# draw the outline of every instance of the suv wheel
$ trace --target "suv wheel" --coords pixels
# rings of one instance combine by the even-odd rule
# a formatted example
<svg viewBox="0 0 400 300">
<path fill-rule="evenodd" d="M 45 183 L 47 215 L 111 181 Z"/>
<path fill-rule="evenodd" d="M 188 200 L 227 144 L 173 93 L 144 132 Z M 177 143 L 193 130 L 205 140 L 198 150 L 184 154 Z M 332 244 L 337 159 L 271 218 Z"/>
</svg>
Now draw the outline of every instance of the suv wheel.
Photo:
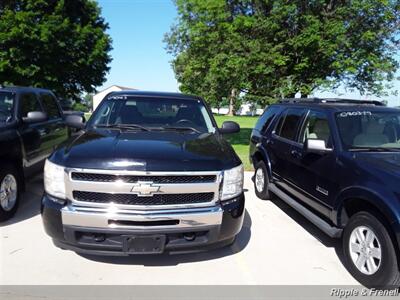
<svg viewBox="0 0 400 300">
<path fill-rule="evenodd" d="M 255 191 L 258 198 L 266 200 L 266 199 L 270 199 L 270 195 L 268 189 L 268 180 L 269 182 L 267 170 L 265 163 L 261 161 L 257 163 L 255 167 L 254 184 Z"/>
<path fill-rule="evenodd" d="M 20 195 L 18 179 L 19 178 L 17 170 L 13 166 L 5 165 L 0 172 L 0 221 L 4 221 L 12 217 L 15 213 L 17 209 L 19 202 Z"/>
<path fill-rule="evenodd" d="M 396 252 L 388 231 L 382 223 L 374 216 L 367 212 L 359 212 L 351 217 L 347 226 L 345 227 L 343 235 L 343 248 L 345 263 L 352 276 L 362 284 L 369 288 L 377 287 L 382 288 L 390 288 L 397 287 L 400 283 L 400 275 Z"/>
</svg>

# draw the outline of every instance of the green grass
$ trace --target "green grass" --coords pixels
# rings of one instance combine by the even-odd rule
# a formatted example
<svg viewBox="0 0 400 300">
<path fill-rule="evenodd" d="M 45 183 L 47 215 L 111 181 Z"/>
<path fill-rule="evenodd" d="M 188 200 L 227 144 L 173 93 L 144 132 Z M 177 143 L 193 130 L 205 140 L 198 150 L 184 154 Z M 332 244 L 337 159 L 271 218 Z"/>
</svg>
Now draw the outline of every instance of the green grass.
<svg viewBox="0 0 400 300">
<path fill-rule="evenodd" d="M 220 127 L 224 121 L 234 121 L 239 124 L 241 129 L 239 133 L 225 136 L 226 138 L 231 144 L 243 163 L 246 171 L 250 171 L 254 169 L 253 168 L 250 162 L 248 157 L 249 149 L 249 143 L 251 132 L 254 127 L 258 117 L 236 116 L 231 117 L 227 116 L 218 115 L 214 115 L 218 125 Z M 87 121 L 91 115 L 90 113 L 84 113 Z"/>
<path fill-rule="evenodd" d="M 223 116 L 215 115 L 215 118 L 219 127 L 221 126 L 224 121 L 233 121 L 239 124 L 241 129 L 239 133 L 225 136 L 230 143 L 242 161 L 244 165 L 245 170 L 248 171 L 254 170 L 250 162 L 248 157 L 249 151 L 249 143 L 251 132 L 254 127 L 258 117 L 236 116 L 231 117 L 227 116 Z"/>
</svg>

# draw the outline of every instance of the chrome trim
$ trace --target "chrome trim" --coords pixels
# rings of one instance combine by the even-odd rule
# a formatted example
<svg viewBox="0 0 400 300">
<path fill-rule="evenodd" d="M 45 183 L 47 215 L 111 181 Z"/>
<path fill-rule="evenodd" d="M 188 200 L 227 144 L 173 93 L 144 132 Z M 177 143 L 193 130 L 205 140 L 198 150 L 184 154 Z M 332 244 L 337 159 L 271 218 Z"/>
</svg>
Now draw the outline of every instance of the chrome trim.
<svg viewBox="0 0 400 300">
<path fill-rule="evenodd" d="M 192 229 L 204 227 L 217 226 L 222 223 L 223 211 L 220 206 L 198 209 L 165 210 L 151 211 L 120 210 L 114 206 L 110 206 L 107 208 L 91 208 L 75 206 L 70 204 L 61 210 L 62 220 L 63 225 L 70 226 L 110 229 L 145 229 L 150 231 L 153 229 L 172 229 L 177 228 L 181 229 L 188 228 Z M 166 220 L 179 220 L 179 224 L 175 225 L 149 226 L 134 226 L 109 224 L 109 221 L 163 221 Z"/>
<path fill-rule="evenodd" d="M 220 187 L 223 176 L 223 171 L 178 172 L 161 172 L 110 170 L 91 169 L 65 168 L 65 177 L 66 197 L 70 200 L 72 204 L 84 207 L 106 208 L 110 206 L 110 203 L 99 203 L 80 201 L 74 199 L 73 195 L 73 191 L 96 192 L 114 194 L 118 193 L 127 194 L 136 194 L 131 190 L 138 183 L 114 182 L 106 182 L 84 181 L 76 180 L 72 179 L 72 173 L 75 172 L 101 174 L 123 175 L 154 176 L 178 176 L 187 175 L 191 176 L 212 175 L 216 176 L 216 181 L 208 183 L 158 183 L 156 184 L 159 189 L 156 193 L 175 194 L 195 193 L 214 192 L 214 197 L 212 201 L 202 203 L 167 205 L 139 205 L 113 204 L 114 207 L 125 210 L 160 210 L 186 208 L 209 207 L 214 206 L 218 203 L 220 195 Z"/>
</svg>

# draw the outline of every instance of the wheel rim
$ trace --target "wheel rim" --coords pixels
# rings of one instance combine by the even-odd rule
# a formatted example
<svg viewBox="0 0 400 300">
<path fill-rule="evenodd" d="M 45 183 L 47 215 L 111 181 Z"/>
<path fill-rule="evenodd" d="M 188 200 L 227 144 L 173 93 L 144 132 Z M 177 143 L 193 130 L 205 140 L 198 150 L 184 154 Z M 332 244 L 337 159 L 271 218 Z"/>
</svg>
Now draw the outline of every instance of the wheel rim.
<svg viewBox="0 0 400 300">
<path fill-rule="evenodd" d="M 9 174 L 5 176 L 0 185 L 0 204 L 3 210 L 8 211 L 12 210 L 14 207 L 16 203 L 17 199 L 17 183 L 16 179 L 13 175 Z"/>
<path fill-rule="evenodd" d="M 260 168 L 258 168 L 256 172 L 255 177 L 256 188 L 258 192 L 263 192 L 265 184 L 265 176 L 263 170 Z"/>
<path fill-rule="evenodd" d="M 381 245 L 379 241 L 374 232 L 370 228 L 363 226 L 359 226 L 353 230 L 350 236 L 349 245 L 350 255 L 353 262 L 357 269 L 364 274 L 371 275 L 377 272 L 381 264 L 382 258 L 382 252 Z"/>
</svg>

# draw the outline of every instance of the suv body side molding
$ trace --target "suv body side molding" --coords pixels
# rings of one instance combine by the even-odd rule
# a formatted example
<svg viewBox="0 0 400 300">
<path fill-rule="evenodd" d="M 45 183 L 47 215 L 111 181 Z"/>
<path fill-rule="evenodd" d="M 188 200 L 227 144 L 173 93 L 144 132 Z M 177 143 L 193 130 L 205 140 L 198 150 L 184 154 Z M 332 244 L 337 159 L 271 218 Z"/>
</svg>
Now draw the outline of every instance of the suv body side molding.
<svg viewBox="0 0 400 300">
<path fill-rule="evenodd" d="M 320 229 L 329 236 L 333 238 L 339 238 L 342 233 L 342 229 L 332 226 L 315 214 L 306 208 L 298 202 L 281 190 L 274 184 L 270 183 L 268 187 L 269 190 L 283 200 L 289 205 L 301 214 Z"/>
</svg>

